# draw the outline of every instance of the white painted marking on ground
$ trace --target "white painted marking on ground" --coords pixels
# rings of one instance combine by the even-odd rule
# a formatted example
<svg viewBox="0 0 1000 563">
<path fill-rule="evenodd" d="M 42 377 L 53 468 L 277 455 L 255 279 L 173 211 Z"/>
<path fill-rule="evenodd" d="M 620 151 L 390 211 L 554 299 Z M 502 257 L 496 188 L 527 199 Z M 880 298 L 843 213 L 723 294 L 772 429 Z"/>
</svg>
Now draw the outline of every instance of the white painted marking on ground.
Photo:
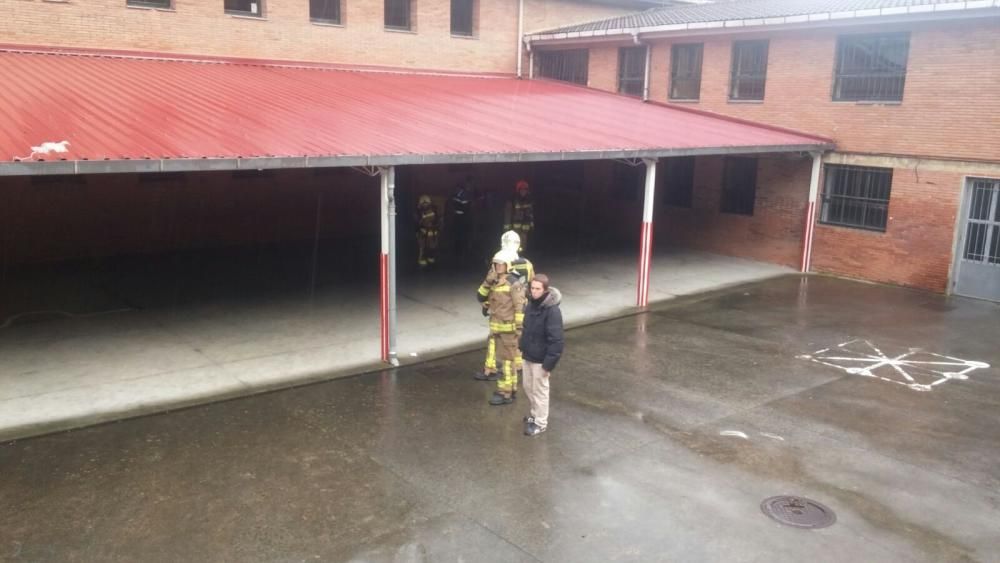
<svg viewBox="0 0 1000 563">
<path fill-rule="evenodd" d="M 734 430 L 725 430 L 718 433 L 722 436 L 737 437 L 748 440 L 748 436 L 743 432 Z"/>
<path fill-rule="evenodd" d="M 977 369 L 985 369 L 991 367 L 988 363 L 961 359 L 925 351 L 920 348 L 908 348 L 907 352 L 890 357 L 868 340 L 856 339 L 839 344 L 835 347 L 822 349 L 810 354 L 800 355 L 796 358 L 818 363 L 842 370 L 849 374 L 875 378 L 885 381 L 902 385 L 917 391 L 931 391 L 933 387 L 951 380 L 969 380 L 969 373 Z"/>
<path fill-rule="evenodd" d="M 776 440 L 781 441 L 785 441 L 785 440 L 782 436 L 770 433 L 765 432 L 761 432 L 760 434 L 765 437 Z"/>
</svg>

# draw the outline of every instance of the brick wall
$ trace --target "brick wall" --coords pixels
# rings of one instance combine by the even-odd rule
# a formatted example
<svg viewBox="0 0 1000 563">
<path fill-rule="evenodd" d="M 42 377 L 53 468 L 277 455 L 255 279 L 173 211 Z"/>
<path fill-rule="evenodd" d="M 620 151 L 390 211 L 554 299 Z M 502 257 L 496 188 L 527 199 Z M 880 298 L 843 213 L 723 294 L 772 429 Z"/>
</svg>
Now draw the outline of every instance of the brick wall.
<svg viewBox="0 0 1000 563">
<path fill-rule="evenodd" d="M 885 233 L 829 225 L 817 224 L 814 240 L 813 268 L 817 271 L 944 292 L 947 287 L 960 195 L 963 185 L 963 175 L 952 172 L 923 171 L 906 168 L 894 168 L 888 220 Z"/>
<path fill-rule="evenodd" d="M 13 0 L 4 3 L 5 17 L 0 19 L 0 35 L 3 43 L 131 50 L 273 59 L 352 63 L 450 70 L 514 73 L 517 44 L 517 4 L 506 0 L 479 0 L 477 34 L 474 38 L 450 36 L 450 0 L 415 0 L 413 32 L 386 31 L 383 26 L 383 0 L 342 0 L 342 26 L 311 24 L 308 0 L 264 0 L 264 18 L 234 17 L 223 13 L 223 0 L 175 0 L 173 11 L 126 7 L 126 0 Z M 530 0 L 526 4 L 527 21 L 532 26 L 549 27 L 628 11 L 564 0 Z"/>
<path fill-rule="evenodd" d="M 978 166 L 974 161 L 1000 163 L 1000 100 L 986 84 L 1000 85 L 1000 19 L 879 27 L 879 31 L 910 31 L 910 47 L 903 103 L 896 104 L 868 104 L 830 101 L 837 35 L 845 32 L 832 29 L 775 33 L 767 35 L 739 34 L 738 39 L 768 38 L 770 42 L 765 101 L 761 102 L 728 102 L 730 62 L 733 37 L 685 38 L 676 42 L 705 42 L 700 101 L 683 105 L 833 137 L 840 152 L 884 155 L 917 156 L 956 161 L 952 171 L 919 171 L 919 164 L 914 168 L 894 167 L 889 224 L 885 233 L 823 225 L 817 226 L 813 258 L 813 270 L 939 291 L 947 287 L 962 178 Z M 671 210 L 666 219 L 672 236 L 691 245 L 726 254 L 737 254 L 795 265 L 795 247 L 801 243 L 801 219 L 790 213 L 790 219 L 772 222 L 763 216 L 752 230 L 745 219 L 709 214 L 718 182 L 706 158 L 699 162 L 698 194 L 704 208 L 690 211 Z M 616 44 L 591 48 L 590 86 L 615 91 Z M 650 88 L 652 100 L 668 101 L 671 41 L 659 41 L 653 45 Z M 799 178 L 791 196 L 804 199 L 808 186 L 808 175 Z M 747 235 L 762 240 L 764 246 L 743 244 Z"/>
<path fill-rule="evenodd" d="M 752 216 L 724 213 L 720 212 L 723 157 L 705 157 L 696 159 L 694 196 L 691 210 L 657 204 L 656 231 L 658 243 L 677 244 L 720 254 L 743 257 L 795 267 L 799 264 L 811 162 L 806 158 L 760 157 L 758 161 L 756 198 Z"/>
<path fill-rule="evenodd" d="M 911 31 L 910 47 L 903 102 L 898 104 L 870 104 L 831 101 L 832 84 L 837 36 L 846 32 L 829 29 L 776 33 L 767 35 L 741 34 L 738 39 L 766 38 L 770 39 L 765 101 L 761 102 L 728 102 L 728 94 L 732 37 L 686 38 L 677 42 L 705 42 L 700 101 L 686 106 L 797 129 L 834 138 L 840 151 L 1000 161 L 1000 97 L 988 85 L 1000 85 L 1000 18 L 988 20 L 915 24 L 907 26 L 881 26 L 878 31 Z M 596 88 L 614 91 L 617 60 L 612 58 L 617 46 L 602 46 L 591 49 L 590 82 Z M 660 41 L 653 45 L 650 92 L 653 100 L 668 101 L 670 41 Z M 874 30 L 856 27 L 853 32 Z"/>
<path fill-rule="evenodd" d="M 153 253 L 171 250 L 310 239 L 315 235 L 317 206 L 322 193 L 323 205 L 320 237 L 378 235 L 378 180 L 347 169 L 339 169 L 328 175 L 318 175 L 311 170 L 278 171 L 259 177 L 235 177 L 229 172 L 158 175 L 153 182 L 141 181 L 136 174 L 96 175 L 66 179 L 17 177 L 0 178 L 0 249 L 5 267 L 20 264 L 93 258 L 112 255 Z"/>
<path fill-rule="evenodd" d="M 525 0 L 524 5 L 525 14 L 524 29 L 525 33 L 529 33 L 606 18 L 641 10 L 641 8 L 630 9 L 617 6 L 606 5 L 588 2 L 580 2 L 569 0 Z M 516 6 L 516 2 L 511 2 L 511 6 Z"/>
</svg>

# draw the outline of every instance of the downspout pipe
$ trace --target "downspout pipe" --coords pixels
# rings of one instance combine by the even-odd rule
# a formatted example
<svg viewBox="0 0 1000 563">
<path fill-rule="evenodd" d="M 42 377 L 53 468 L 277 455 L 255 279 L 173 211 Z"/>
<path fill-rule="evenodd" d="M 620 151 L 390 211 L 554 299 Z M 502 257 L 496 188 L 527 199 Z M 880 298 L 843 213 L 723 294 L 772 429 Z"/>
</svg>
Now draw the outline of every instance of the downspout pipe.
<svg viewBox="0 0 1000 563">
<path fill-rule="evenodd" d="M 633 31 L 632 34 L 633 43 L 638 46 L 645 46 L 645 53 L 644 76 L 643 90 L 642 99 L 644 102 L 649 100 L 649 90 L 651 75 L 651 47 L 640 40 L 638 31 Z"/>
<path fill-rule="evenodd" d="M 534 78 L 534 53 L 530 39 L 526 39 L 523 43 L 528 53 L 528 70 L 527 72 L 529 80 Z"/>
<path fill-rule="evenodd" d="M 518 6 L 517 37 L 517 78 L 519 79 L 523 78 L 522 62 L 523 52 L 522 53 L 523 45 L 524 8 L 524 0 L 519 0 Z"/>
</svg>

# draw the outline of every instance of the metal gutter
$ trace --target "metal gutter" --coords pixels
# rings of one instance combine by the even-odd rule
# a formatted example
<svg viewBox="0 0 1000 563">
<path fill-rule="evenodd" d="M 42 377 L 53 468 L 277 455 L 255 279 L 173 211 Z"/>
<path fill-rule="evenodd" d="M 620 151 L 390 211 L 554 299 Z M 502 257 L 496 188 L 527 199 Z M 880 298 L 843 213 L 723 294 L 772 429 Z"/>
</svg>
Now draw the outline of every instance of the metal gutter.
<svg viewBox="0 0 1000 563">
<path fill-rule="evenodd" d="M 744 28 L 765 29 L 795 25 L 826 24 L 830 25 L 864 23 L 877 18 L 891 18 L 897 21 L 919 21 L 979 17 L 998 17 L 1000 13 L 991 9 L 1000 7 L 1000 0 L 971 0 L 957 2 L 837 12 L 825 12 L 800 15 L 696 22 L 650 26 L 640 26 L 568 32 L 538 33 L 529 35 L 528 39 L 533 42 L 559 42 L 595 38 L 619 37 L 623 39 L 636 34 L 677 34 L 685 32 L 695 32 L 699 34 L 736 31 Z"/>
<path fill-rule="evenodd" d="M 629 159 L 672 157 L 803 152 L 835 149 L 834 143 L 818 142 L 788 145 L 727 146 L 688 148 L 640 149 L 519 153 L 481 153 L 408 155 L 289 157 L 171 159 L 80 161 L 42 161 L 0 162 L 0 176 L 51 175 L 221 171 L 342 167 L 378 167 L 406 165 L 499 163 Z"/>
</svg>

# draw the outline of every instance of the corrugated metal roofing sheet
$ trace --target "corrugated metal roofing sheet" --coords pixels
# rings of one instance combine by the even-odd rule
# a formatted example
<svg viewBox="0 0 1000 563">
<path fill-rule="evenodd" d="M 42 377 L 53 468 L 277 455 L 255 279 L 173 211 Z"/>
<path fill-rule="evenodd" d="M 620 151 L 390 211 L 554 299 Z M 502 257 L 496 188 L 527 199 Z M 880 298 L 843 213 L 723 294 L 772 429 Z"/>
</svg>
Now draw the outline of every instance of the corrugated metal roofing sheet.
<svg viewBox="0 0 1000 563">
<path fill-rule="evenodd" d="M 479 76 L 338 70 L 277 64 L 221 62 L 0 50 L 0 163 L 18 160 L 42 142 L 69 141 L 68 152 L 41 157 L 47 160 L 94 160 L 419 155 L 430 161 L 448 155 L 561 153 L 587 151 L 810 146 L 830 145 L 826 139 L 655 104 L 562 83 Z"/>
<path fill-rule="evenodd" d="M 627 29 L 637 29 L 670 25 L 788 17 L 814 14 L 858 12 L 924 6 L 945 5 L 949 8 L 959 6 L 970 9 L 990 6 L 990 1 L 922 0 L 744 0 L 736 2 L 725 2 L 688 6 L 676 6 L 651 9 L 647 11 L 549 30 L 536 32 L 531 35 L 545 35 L 561 33 L 572 33 Z"/>
</svg>

